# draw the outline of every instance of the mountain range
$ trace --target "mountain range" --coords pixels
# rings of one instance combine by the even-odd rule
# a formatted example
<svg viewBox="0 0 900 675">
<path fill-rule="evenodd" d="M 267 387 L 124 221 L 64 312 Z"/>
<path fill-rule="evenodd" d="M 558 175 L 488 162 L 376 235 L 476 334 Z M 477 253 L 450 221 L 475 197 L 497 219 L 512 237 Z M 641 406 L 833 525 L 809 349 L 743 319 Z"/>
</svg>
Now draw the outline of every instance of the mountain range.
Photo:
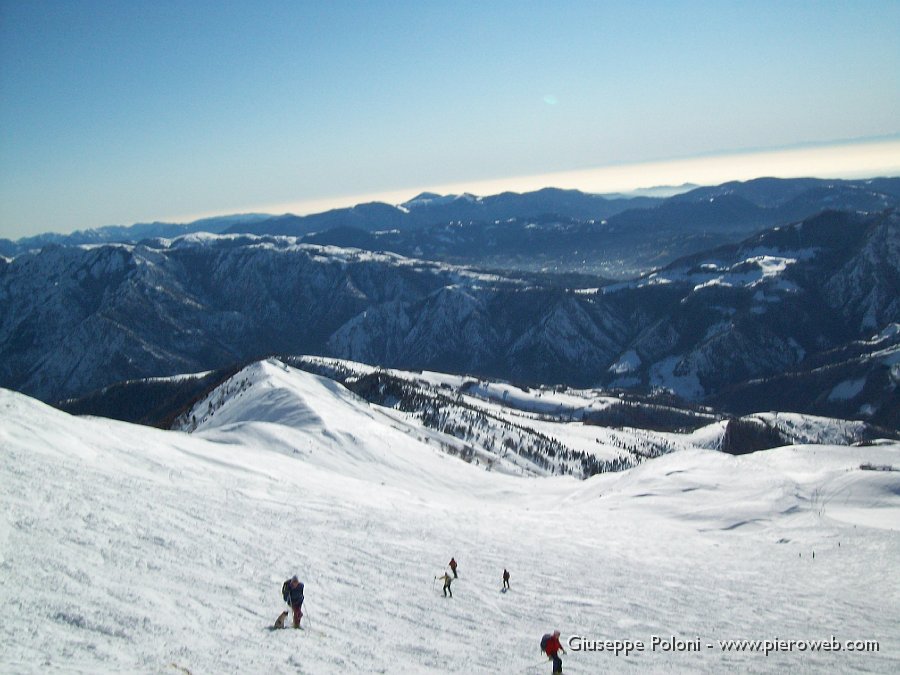
<svg viewBox="0 0 900 675">
<path fill-rule="evenodd" d="M 549 190 L 522 196 L 523 201 L 515 206 L 511 195 L 497 197 L 507 216 L 496 213 L 497 201 L 467 199 L 464 208 L 442 214 L 420 207 L 406 209 L 388 229 L 380 220 L 367 221 L 363 213 L 331 212 L 323 222 L 316 217 L 261 221 L 241 231 L 302 235 L 304 242 L 397 252 L 403 255 L 497 269 L 592 273 L 623 280 L 672 262 L 680 257 L 739 240 L 758 231 L 795 222 L 829 209 L 872 212 L 896 206 L 900 200 L 900 179 L 848 181 L 758 179 L 744 183 L 735 182 L 709 188 L 699 188 L 664 199 L 623 201 L 575 200 L 576 194 Z M 582 207 L 580 211 L 571 207 L 573 202 Z M 454 207 L 459 199 L 445 204 Z"/>
<path fill-rule="evenodd" d="M 50 244 L 71 245 L 107 243 L 136 243 L 149 238 L 170 238 L 198 232 L 298 236 L 308 243 L 394 252 L 405 256 L 511 271 L 581 272 L 621 279 L 637 276 L 685 255 L 742 239 L 757 231 L 800 220 L 827 209 L 873 212 L 896 206 L 900 198 L 900 177 L 863 180 L 786 179 L 763 178 L 708 187 L 683 186 L 677 189 L 632 195 L 600 195 L 550 188 L 522 194 L 509 192 L 491 196 L 421 194 L 402 204 L 368 203 L 305 216 L 249 214 L 209 218 L 187 224 L 158 223 L 80 231 L 69 235 L 48 234 L 14 241 L 0 240 L 0 255 L 11 256 Z"/>
<path fill-rule="evenodd" d="M 829 210 L 797 223 L 768 229 L 740 241 L 688 256 L 635 279 L 613 283 L 601 279 L 530 272 L 492 272 L 392 254 L 306 244 L 294 237 L 266 235 L 196 235 L 87 247 L 52 246 L 0 261 L 0 385 L 51 401 L 77 397 L 119 381 L 216 369 L 270 354 L 320 354 L 410 370 L 425 368 L 519 382 L 673 392 L 686 399 L 745 413 L 747 401 L 765 404 L 767 390 L 794 411 L 860 419 L 896 429 L 898 414 L 900 291 L 900 216 L 890 209 L 868 213 Z M 786 193 L 763 208 L 781 208 L 797 199 Z M 789 389 L 805 393 L 788 401 Z M 698 200 L 721 199 L 704 193 Z"/>
</svg>

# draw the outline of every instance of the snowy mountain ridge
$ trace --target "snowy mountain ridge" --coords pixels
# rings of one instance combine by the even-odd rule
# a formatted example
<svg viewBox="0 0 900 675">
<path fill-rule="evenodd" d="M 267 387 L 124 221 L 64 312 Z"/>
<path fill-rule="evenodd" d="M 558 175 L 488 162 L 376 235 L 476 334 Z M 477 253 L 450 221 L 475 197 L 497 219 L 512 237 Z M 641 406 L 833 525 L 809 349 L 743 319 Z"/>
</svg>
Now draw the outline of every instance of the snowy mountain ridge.
<svg viewBox="0 0 900 675">
<path fill-rule="evenodd" d="M 239 371 L 204 395 L 176 420 L 173 428 L 193 433 L 244 425 L 279 423 L 298 427 L 313 419 L 324 424 L 316 411 L 324 400 L 338 400 L 352 409 L 329 416 L 329 437 L 337 435 L 354 444 L 356 422 L 347 427 L 342 420 L 368 416 L 420 441 L 425 440 L 441 451 L 491 471 L 532 475 L 570 474 L 583 479 L 597 473 L 623 470 L 670 452 L 696 448 L 719 450 L 737 454 L 788 443 L 847 444 L 873 440 L 872 431 L 865 423 L 781 413 L 762 413 L 735 420 L 723 420 L 708 412 L 685 410 L 643 404 L 634 418 L 652 426 L 654 412 L 662 420 L 672 419 L 685 428 L 680 431 L 656 431 L 620 423 L 637 404 L 596 391 L 558 388 L 521 388 L 507 384 L 432 372 L 417 373 L 383 369 L 347 361 L 317 357 L 296 357 L 285 360 L 304 370 L 298 370 L 275 359 L 254 363 Z M 740 440 L 738 433 L 749 425 L 764 442 Z"/>
</svg>

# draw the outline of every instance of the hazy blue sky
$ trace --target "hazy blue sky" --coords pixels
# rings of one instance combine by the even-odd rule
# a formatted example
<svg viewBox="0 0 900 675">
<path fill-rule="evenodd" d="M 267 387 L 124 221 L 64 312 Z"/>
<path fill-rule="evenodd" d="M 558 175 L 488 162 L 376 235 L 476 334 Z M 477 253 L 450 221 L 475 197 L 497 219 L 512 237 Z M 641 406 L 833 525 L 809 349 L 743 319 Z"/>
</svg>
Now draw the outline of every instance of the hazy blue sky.
<svg viewBox="0 0 900 675">
<path fill-rule="evenodd" d="M 887 137 L 882 156 L 900 152 L 900 1 L 806 2 L 582 2 L 576 1 L 452 2 L 301 2 L 166 0 L 71 1 L 0 0 L 0 237 L 154 220 L 185 220 L 202 215 L 345 203 L 361 195 L 404 195 L 431 188 L 527 187 L 526 182 L 504 179 L 752 150 Z M 778 164 L 761 164 L 762 173 L 779 174 Z"/>
</svg>

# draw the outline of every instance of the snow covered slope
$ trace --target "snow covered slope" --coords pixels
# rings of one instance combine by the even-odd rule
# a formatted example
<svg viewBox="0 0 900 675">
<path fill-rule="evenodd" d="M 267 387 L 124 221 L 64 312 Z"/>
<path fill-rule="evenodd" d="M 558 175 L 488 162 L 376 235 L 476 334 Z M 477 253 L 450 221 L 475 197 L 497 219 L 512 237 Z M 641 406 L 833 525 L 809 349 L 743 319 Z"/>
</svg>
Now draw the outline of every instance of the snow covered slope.
<svg viewBox="0 0 900 675">
<path fill-rule="evenodd" d="M 639 397 L 593 389 L 576 389 L 559 386 L 523 387 L 504 382 L 434 372 L 385 369 L 346 360 L 312 356 L 288 357 L 288 363 L 338 382 L 390 413 L 416 426 L 424 426 L 457 440 L 461 456 L 493 468 L 498 463 L 511 462 L 516 471 L 544 475 L 565 473 L 581 477 L 633 467 L 646 460 L 677 450 L 700 448 L 739 454 L 789 444 L 808 443 L 847 445 L 880 437 L 884 432 L 861 422 L 787 413 L 760 413 L 727 420 L 706 407 L 677 405 L 668 397 Z M 222 396 L 231 385 L 226 384 L 213 398 Z M 204 400 L 197 407 L 210 405 Z"/>
<path fill-rule="evenodd" d="M 0 672 L 292 673 L 549 673 L 537 647 L 541 634 L 554 628 L 592 640 L 643 641 L 646 651 L 628 656 L 568 650 L 566 673 L 617 671 L 766 672 L 843 671 L 896 672 L 900 667 L 900 590 L 893 580 L 900 557 L 900 471 L 861 470 L 861 466 L 900 468 L 900 446 L 794 446 L 739 457 L 698 449 L 672 453 L 628 471 L 579 481 L 568 477 L 540 478 L 489 472 L 445 454 L 426 430 L 410 434 L 410 424 L 364 402 L 333 382 L 264 361 L 233 378 L 231 390 L 196 411 L 194 432 L 165 432 L 103 419 L 72 417 L 15 392 L 0 392 Z M 878 652 L 723 652 L 718 640 L 832 640 L 878 640 Z M 306 630 L 267 630 L 281 610 L 280 583 L 296 571 L 306 584 Z M 433 583 L 452 555 L 460 564 L 453 599 L 444 599 Z M 701 652 L 651 651 L 651 639 L 699 641 Z M 511 570 L 511 591 L 499 593 L 502 568 Z"/>
</svg>

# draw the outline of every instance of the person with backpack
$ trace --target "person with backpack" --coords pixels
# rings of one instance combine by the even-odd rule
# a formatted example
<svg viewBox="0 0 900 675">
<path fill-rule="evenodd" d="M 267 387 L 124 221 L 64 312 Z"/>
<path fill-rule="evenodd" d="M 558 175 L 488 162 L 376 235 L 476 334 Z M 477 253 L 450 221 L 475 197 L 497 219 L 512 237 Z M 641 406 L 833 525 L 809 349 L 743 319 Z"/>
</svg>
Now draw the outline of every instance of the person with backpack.
<svg viewBox="0 0 900 675">
<path fill-rule="evenodd" d="M 556 630 L 551 634 L 545 634 L 541 640 L 541 649 L 553 663 L 552 675 L 562 675 L 562 661 L 559 656 L 559 652 L 566 653 L 560 642 L 560 631 Z"/>
<path fill-rule="evenodd" d="M 457 562 L 456 562 L 454 557 L 451 557 L 451 559 L 449 563 L 449 566 L 453 574 L 454 579 L 458 578 L 457 575 Z"/>
<path fill-rule="evenodd" d="M 510 588 L 509 581 L 510 575 L 507 569 L 504 568 L 502 577 L 503 581 L 503 589 L 505 590 Z"/>
<path fill-rule="evenodd" d="M 300 622 L 303 615 L 302 610 L 302 606 L 304 599 L 304 584 L 298 580 L 298 578 L 295 574 L 292 578 L 284 582 L 282 589 L 283 600 L 290 606 L 293 612 L 293 627 L 296 629 L 300 628 Z"/>
</svg>

